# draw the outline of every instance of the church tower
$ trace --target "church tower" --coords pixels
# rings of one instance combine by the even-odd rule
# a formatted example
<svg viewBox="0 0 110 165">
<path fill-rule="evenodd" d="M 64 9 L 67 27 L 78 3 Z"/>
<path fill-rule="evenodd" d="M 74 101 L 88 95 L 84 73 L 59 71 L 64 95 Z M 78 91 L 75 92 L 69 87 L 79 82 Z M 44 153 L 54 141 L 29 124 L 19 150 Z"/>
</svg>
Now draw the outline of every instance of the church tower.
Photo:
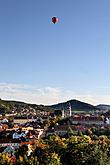
<svg viewBox="0 0 110 165">
<path fill-rule="evenodd" d="M 69 101 L 69 116 L 70 118 L 72 114 L 71 109 L 71 105 Z"/>
</svg>

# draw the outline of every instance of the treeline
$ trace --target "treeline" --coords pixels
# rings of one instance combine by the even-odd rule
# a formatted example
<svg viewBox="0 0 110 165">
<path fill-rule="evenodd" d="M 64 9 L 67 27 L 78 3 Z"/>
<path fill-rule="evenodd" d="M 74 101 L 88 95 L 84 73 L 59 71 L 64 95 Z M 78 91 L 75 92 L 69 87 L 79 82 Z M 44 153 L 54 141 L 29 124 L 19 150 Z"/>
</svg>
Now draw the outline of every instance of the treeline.
<svg viewBox="0 0 110 165">
<path fill-rule="evenodd" d="M 47 137 L 36 142 L 35 143 L 33 147 L 33 151 L 30 156 L 27 156 L 28 151 L 28 147 L 27 146 L 23 146 L 16 150 L 14 154 L 14 156 L 10 154 L 6 154 L 4 153 L 0 154 L 0 164 L 3 165 L 5 164 L 8 165 L 14 164 L 19 165 L 68 165 L 110 165 L 110 138 L 104 135 L 102 135 L 96 138 L 97 137 L 91 136 L 91 137 L 87 135 L 75 136 L 71 135 L 71 136 L 67 138 L 63 138 L 55 134 L 54 135 Z"/>
</svg>

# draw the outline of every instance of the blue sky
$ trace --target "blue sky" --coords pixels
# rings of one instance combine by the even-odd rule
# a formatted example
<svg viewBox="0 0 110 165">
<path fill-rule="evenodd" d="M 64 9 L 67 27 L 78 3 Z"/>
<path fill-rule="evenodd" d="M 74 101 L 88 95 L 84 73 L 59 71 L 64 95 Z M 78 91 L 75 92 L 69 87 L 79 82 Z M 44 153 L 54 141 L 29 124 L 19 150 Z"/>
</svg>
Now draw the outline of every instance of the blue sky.
<svg viewBox="0 0 110 165">
<path fill-rule="evenodd" d="M 0 2 L 0 77 L 0 97 L 4 99 L 12 99 L 35 103 L 52 104 L 61 101 L 65 101 L 69 99 L 77 99 L 94 104 L 103 103 L 110 104 L 110 69 L 109 65 L 110 61 L 110 0 L 90 0 L 92 1 L 84 0 L 59 0 L 54 1 L 50 0 L 10 0 L 4 0 Z M 59 22 L 54 25 L 51 21 L 52 16 L 56 16 L 59 18 Z"/>
</svg>

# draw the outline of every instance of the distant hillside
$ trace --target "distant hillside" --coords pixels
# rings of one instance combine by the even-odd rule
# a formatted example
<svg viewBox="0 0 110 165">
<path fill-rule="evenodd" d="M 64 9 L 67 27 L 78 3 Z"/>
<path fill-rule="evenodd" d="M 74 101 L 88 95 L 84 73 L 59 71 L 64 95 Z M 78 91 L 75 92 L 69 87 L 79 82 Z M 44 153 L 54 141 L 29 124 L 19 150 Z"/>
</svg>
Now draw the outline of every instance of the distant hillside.
<svg viewBox="0 0 110 165">
<path fill-rule="evenodd" d="M 34 113 L 36 113 L 38 111 L 52 111 L 52 108 L 48 107 L 49 106 L 39 105 L 26 103 L 18 101 L 11 101 L 1 100 L 0 98 L 0 114 L 5 113 L 10 113 L 14 112 L 12 113 L 25 114 L 25 116 L 27 112 L 31 114 Z"/>
<path fill-rule="evenodd" d="M 110 110 L 110 105 L 100 104 L 95 107 L 98 108 L 102 110 Z"/>
<path fill-rule="evenodd" d="M 69 107 L 69 103 L 71 105 L 72 111 L 91 111 L 96 110 L 101 108 L 98 108 L 90 104 L 86 103 L 76 100 L 72 100 L 65 102 L 56 104 L 49 107 L 53 107 L 51 108 L 56 109 L 63 110 L 61 109 L 67 110 Z"/>
<path fill-rule="evenodd" d="M 71 105 L 72 111 L 83 111 L 87 112 L 91 111 L 100 110 L 106 111 L 104 110 L 110 110 L 110 105 L 98 104 L 100 105 L 94 106 L 92 105 L 87 103 L 76 100 L 72 99 L 74 100 L 69 100 L 69 101 L 56 104 L 49 106 L 39 105 L 35 104 L 31 104 L 18 101 L 11 101 L 1 100 L 0 98 L 0 114 L 5 113 L 16 113 L 20 115 L 27 115 L 27 113 L 30 114 L 35 114 L 35 116 L 38 111 L 54 111 L 55 109 L 60 110 L 65 109 L 63 110 L 68 110 L 69 108 L 69 104 Z"/>
<path fill-rule="evenodd" d="M 11 112 L 9 111 L 13 109 L 13 105 L 11 104 L 12 103 L 4 100 L 1 100 L 0 98 L 0 114 L 3 113 L 7 112 L 7 113 Z"/>
</svg>

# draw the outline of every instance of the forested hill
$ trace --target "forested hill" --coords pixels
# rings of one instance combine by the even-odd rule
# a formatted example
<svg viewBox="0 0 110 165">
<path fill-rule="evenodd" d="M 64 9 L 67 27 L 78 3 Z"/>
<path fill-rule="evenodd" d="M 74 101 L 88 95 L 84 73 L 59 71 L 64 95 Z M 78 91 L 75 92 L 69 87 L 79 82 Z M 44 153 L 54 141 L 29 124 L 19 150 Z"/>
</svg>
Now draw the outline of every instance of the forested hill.
<svg viewBox="0 0 110 165">
<path fill-rule="evenodd" d="M 18 113 L 22 113 L 20 112 L 27 110 L 25 111 L 29 110 L 31 112 L 35 112 L 39 110 L 42 111 L 50 111 L 54 110 L 50 107 L 42 105 L 32 104 L 27 103 L 18 101 L 13 101 L 1 100 L 0 98 L 0 114 L 5 113 L 12 113 L 13 112 Z"/>
<path fill-rule="evenodd" d="M 109 111 L 110 109 L 110 105 L 100 105 L 96 106 L 83 102 L 73 99 L 74 100 L 69 100 L 69 101 L 56 104 L 49 106 L 42 105 L 32 104 L 27 103 L 18 101 L 12 101 L 4 100 L 0 99 L 0 114 L 3 113 L 12 113 L 12 111 L 19 113 L 23 111 L 28 110 L 31 112 L 35 112 L 39 110 L 42 111 L 52 111 L 57 109 L 58 110 L 63 110 L 61 109 L 67 110 L 69 109 L 69 105 L 71 105 L 72 112 L 73 111 L 84 111 L 86 112 L 98 110 L 102 110 L 104 111 L 108 109 Z"/>
<path fill-rule="evenodd" d="M 71 105 L 71 109 L 74 111 L 88 111 L 86 112 L 96 110 L 100 109 L 99 110 L 101 109 L 97 107 L 87 103 L 76 100 L 69 100 L 69 101 L 61 103 L 60 103 L 50 106 L 54 109 L 59 109 L 60 110 L 65 109 L 63 110 L 69 109 L 70 104 Z"/>
</svg>

